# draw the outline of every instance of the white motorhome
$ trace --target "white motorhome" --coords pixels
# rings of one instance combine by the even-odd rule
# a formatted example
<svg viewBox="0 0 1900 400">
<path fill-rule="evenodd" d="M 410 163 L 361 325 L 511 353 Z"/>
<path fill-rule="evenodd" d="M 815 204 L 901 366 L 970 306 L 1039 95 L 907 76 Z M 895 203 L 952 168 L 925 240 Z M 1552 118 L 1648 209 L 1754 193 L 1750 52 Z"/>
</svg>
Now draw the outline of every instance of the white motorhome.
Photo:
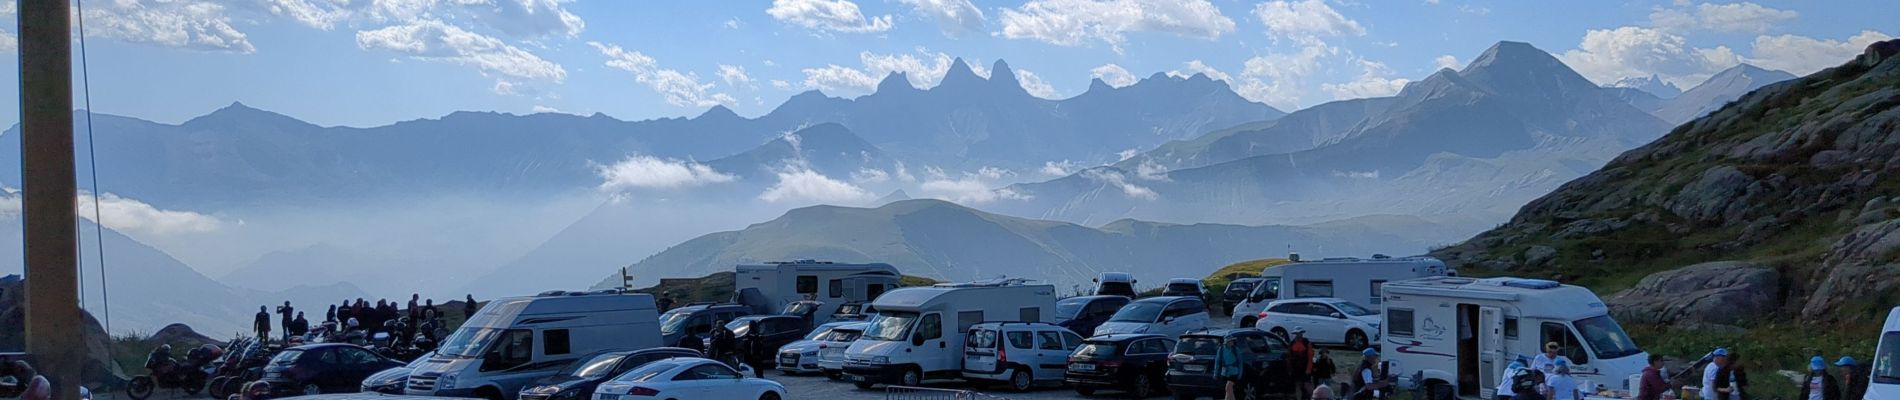
<svg viewBox="0 0 1900 400">
<path fill-rule="evenodd" d="M 1860 379 L 1870 379 L 1864 399 L 1889 399 L 1900 398 L 1900 306 L 1891 309 L 1885 321 L 1874 358 L 1871 360 L 1870 373 Z"/>
<path fill-rule="evenodd" d="M 603 350 L 635 350 L 661 346 L 656 307 L 652 295 L 610 290 L 590 292 L 550 292 L 535 296 L 496 299 L 486 305 L 446 339 L 427 361 L 421 363 L 409 374 L 404 394 L 422 396 L 483 398 L 493 400 L 513 400 L 524 384 L 552 375 L 577 357 Z"/>
<path fill-rule="evenodd" d="M 1384 286 L 1383 352 L 1403 388 L 1424 388 L 1431 398 L 1492 398 L 1503 371 L 1516 354 L 1540 354 L 1545 343 L 1558 343 L 1561 357 L 1568 359 L 1581 387 L 1629 390 L 1628 382 L 1645 368 L 1647 356 L 1613 319 L 1603 301 L 1586 288 L 1538 279 L 1441 277 L 1392 282 Z"/>
<path fill-rule="evenodd" d="M 965 337 L 971 326 L 986 322 L 1055 322 L 1055 288 L 1051 285 L 1030 285 L 1021 280 L 1012 279 L 969 283 L 950 283 L 893 290 L 876 299 L 872 304 L 876 311 L 865 331 L 845 352 L 844 376 L 863 389 L 878 383 L 886 383 L 915 386 L 925 378 L 956 378 L 961 375 Z"/>
<path fill-rule="evenodd" d="M 1231 313 L 1236 319 L 1237 327 L 1253 327 L 1259 319 L 1258 315 L 1271 301 L 1301 298 L 1338 298 L 1378 311 L 1382 301 L 1379 288 L 1390 282 L 1427 277 L 1456 276 L 1456 272 L 1436 258 L 1424 256 L 1395 258 L 1379 255 L 1366 259 L 1348 257 L 1323 259 L 1315 261 L 1299 261 L 1298 255 L 1292 255 L 1296 262 L 1266 268 L 1261 275 L 1261 280 L 1245 300 L 1235 305 Z"/>
<path fill-rule="evenodd" d="M 867 302 L 898 286 L 901 275 L 895 267 L 882 263 L 855 264 L 805 259 L 786 262 L 770 262 L 763 264 L 746 264 L 736 266 L 735 291 L 739 303 L 754 308 L 754 313 L 765 314 L 779 313 L 790 303 L 806 300 L 815 300 L 821 303 L 818 310 L 804 310 L 814 317 L 814 325 L 826 322 L 841 304 L 855 302 Z"/>
</svg>

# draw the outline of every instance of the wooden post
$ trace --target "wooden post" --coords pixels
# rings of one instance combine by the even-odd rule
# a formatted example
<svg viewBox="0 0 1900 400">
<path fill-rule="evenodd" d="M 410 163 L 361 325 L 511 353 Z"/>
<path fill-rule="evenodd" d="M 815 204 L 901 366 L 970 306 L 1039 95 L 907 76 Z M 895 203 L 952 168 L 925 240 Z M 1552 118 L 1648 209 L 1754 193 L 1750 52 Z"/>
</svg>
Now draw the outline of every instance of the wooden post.
<svg viewBox="0 0 1900 400">
<path fill-rule="evenodd" d="M 38 371 L 53 384 L 56 399 L 77 400 L 86 348 L 82 327 L 82 314 L 77 301 L 76 185 L 73 125 L 70 5 L 67 0 L 22 0 L 18 8 L 18 42 L 20 73 L 21 154 L 26 276 L 26 345 Z"/>
</svg>

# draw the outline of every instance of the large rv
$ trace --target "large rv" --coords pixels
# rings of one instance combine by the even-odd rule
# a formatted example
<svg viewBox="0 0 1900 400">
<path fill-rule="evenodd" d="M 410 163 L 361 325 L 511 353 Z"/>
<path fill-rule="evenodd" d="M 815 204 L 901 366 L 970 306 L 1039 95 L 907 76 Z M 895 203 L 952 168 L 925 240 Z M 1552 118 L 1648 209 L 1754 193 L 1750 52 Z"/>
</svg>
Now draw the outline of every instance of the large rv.
<svg viewBox="0 0 1900 400">
<path fill-rule="evenodd" d="M 1871 373 L 1855 379 L 1871 379 L 1867 383 L 1869 388 L 1865 395 L 1865 399 L 1887 399 L 1900 398 L 1900 306 L 1891 309 L 1885 321 L 1874 358 L 1871 361 Z"/>
<path fill-rule="evenodd" d="M 736 266 L 735 291 L 739 303 L 753 308 L 755 314 L 772 314 L 782 312 L 788 304 L 808 300 L 818 301 L 819 310 L 799 310 L 814 317 L 814 325 L 825 323 L 841 304 L 867 302 L 898 286 L 901 275 L 895 267 L 882 263 L 854 264 L 804 259 L 786 262 L 770 262 L 763 264 L 746 264 Z"/>
<path fill-rule="evenodd" d="M 1384 285 L 1383 352 L 1402 388 L 1422 388 L 1434 398 L 1493 398 L 1503 370 L 1516 354 L 1539 354 L 1545 343 L 1558 343 L 1560 357 L 1567 358 L 1582 387 L 1594 388 L 1599 385 L 1615 390 L 1630 390 L 1627 383 L 1646 366 L 1646 355 L 1609 314 L 1606 304 L 1587 288 L 1538 279 L 1441 277 L 1392 282 Z"/>
<path fill-rule="evenodd" d="M 604 350 L 636 350 L 661 346 L 655 302 L 651 295 L 611 290 L 590 292 L 550 292 L 535 296 L 496 299 L 483 307 L 444 341 L 436 351 L 409 374 L 404 393 L 417 396 L 485 398 L 491 400 L 513 400 L 526 383 L 552 375 L 580 356 Z"/>
<path fill-rule="evenodd" d="M 883 295 L 871 303 L 877 312 L 860 338 L 845 351 L 844 375 L 860 388 L 868 388 L 877 383 L 885 383 L 915 386 L 924 379 L 961 377 L 965 337 L 971 326 L 986 322 L 1054 322 L 1056 317 L 1055 288 L 1051 285 L 1030 285 L 1020 280 L 996 280 L 983 282 L 938 284 L 933 286 L 896 289 Z"/>
<path fill-rule="evenodd" d="M 1382 302 L 1380 288 L 1389 282 L 1428 277 L 1456 276 L 1456 271 L 1450 269 L 1439 259 L 1424 256 L 1395 258 L 1378 255 L 1368 259 L 1346 257 L 1342 258 L 1327 258 L 1315 261 L 1299 261 L 1295 254 L 1296 262 L 1266 268 L 1262 273 L 1261 280 L 1243 301 L 1234 306 L 1231 315 L 1235 316 L 1238 327 L 1254 327 L 1265 304 L 1278 300 L 1302 298 L 1338 298 L 1377 311 Z"/>
</svg>

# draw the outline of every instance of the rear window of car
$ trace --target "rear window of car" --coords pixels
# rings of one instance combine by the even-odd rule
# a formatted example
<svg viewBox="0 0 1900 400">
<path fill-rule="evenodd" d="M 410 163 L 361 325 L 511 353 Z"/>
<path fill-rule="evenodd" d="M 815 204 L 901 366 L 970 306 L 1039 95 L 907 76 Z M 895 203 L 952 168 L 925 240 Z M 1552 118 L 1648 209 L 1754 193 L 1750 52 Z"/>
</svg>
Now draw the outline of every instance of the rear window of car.
<svg viewBox="0 0 1900 400">
<path fill-rule="evenodd" d="M 1200 356 L 1211 356 L 1216 354 L 1220 345 L 1221 339 L 1216 337 L 1185 337 L 1177 345 L 1174 352 L 1180 354 L 1184 354 Z"/>
<path fill-rule="evenodd" d="M 972 329 L 966 341 L 967 347 L 972 348 L 986 349 L 995 348 L 997 344 L 997 331 L 989 329 Z"/>
<path fill-rule="evenodd" d="M 862 334 L 862 330 L 856 329 L 832 329 L 822 340 L 834 342 L 849 342 L 857 340 Z M 990 338 L 993 342 L 994 337 Z"/>
<path fill-rule="evenodd" d="M 1115 355 L 1119 346 L 1115 343 L 1111 342 L 1085 342 L 1081 347 L 1076 350 L 1076 355 L 1095 357 L 1111 357 Z"/>
</svg>

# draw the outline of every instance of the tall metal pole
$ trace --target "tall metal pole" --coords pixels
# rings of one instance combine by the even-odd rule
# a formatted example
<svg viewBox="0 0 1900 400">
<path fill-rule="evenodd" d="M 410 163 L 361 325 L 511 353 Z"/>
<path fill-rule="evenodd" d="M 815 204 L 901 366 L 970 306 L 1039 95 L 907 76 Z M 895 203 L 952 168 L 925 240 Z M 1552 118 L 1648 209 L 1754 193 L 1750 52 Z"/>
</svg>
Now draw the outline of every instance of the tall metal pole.
<svg viewBox="0 0 1900 400">
<path fill-rule="evenodd" d="M 19 36 L 21 141 L 26 282 L 26 345 L 39 371 L 53 384 L 56 399 L 76 400 L 86 349 L 82 328 L 82 314 L 77 301 L 77 273 L 76 188 L 73 125 L 70 8 L 67 0 L 24 0 L 19 3 Z"/>
</svg>

